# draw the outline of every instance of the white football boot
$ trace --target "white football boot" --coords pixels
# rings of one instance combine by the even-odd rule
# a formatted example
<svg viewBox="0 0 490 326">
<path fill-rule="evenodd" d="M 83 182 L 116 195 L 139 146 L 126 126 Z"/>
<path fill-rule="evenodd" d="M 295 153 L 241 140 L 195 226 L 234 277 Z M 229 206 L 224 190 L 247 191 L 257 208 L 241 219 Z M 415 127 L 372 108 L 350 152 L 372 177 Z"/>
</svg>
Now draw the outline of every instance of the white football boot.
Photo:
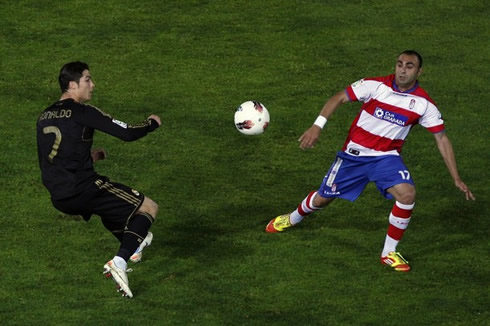
<svg viewBox="0 0 490 326">
<path fill-rule="evenodd" d="M 104 270 L 103 274 L 107 277 L 111 277 L 118 286 L 118 292 L 122 292 L 122 296 L 130 298 L 134 297 L 129 287 L 128 279 L 127 277 L 126 270 L 117 267 L 113 260 L 109 260 L 104 266 Z"/>
<path fill-rule="evenodd" d="M 148 232 L 148 234 L 132 256 L 131 256 L 129 260 L 134 263 L 136 263 L 142 260 L 143 249 L 151 244 L 153 237 L 153 236 L 152 232 Z"/>
</svg>

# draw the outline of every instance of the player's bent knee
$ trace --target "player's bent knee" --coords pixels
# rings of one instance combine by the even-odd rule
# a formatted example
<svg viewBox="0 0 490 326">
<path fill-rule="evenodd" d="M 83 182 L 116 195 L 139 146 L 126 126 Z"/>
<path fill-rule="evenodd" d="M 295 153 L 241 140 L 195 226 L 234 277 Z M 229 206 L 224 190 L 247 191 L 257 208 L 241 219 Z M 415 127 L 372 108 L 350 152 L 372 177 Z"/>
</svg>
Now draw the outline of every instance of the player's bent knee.
<svg viewBox="0 0 490 326">
<path fill-rule="evenodd" d="M 416 193 L 415 188 L 412 184 L 402 183 L 388 189 L 387 190 L 395 199 L 397 201 L 401 203 L 402 204 L 410 205 L 414 203 L 415 201 Z"/>
<path fill-rule="evenodd" d="M 333 197 L 329 198 L 324 197 L 317 195 L 315 195 L 315 197 L 313 201 L 313 205 L 316 207 L 324 207 L 328 205 L 328 204 L 334 200 L 334 198 Z"/>
<path fill-rule="evenodd" d="M 159 209 L 158 204 L 156 204 L 153 200 L 146 196 L 141 206 L 137 212 L 149 214 L 150 215 L 155 219 L 158 213 Z"/>
<path fill-rule="evenodd" d="M 415 201 L 415 189 L 411 190 L 404 193 L 403 193 L 398 200 L 400 203 L 408 205 L 413 204 Z"/>
</svg>

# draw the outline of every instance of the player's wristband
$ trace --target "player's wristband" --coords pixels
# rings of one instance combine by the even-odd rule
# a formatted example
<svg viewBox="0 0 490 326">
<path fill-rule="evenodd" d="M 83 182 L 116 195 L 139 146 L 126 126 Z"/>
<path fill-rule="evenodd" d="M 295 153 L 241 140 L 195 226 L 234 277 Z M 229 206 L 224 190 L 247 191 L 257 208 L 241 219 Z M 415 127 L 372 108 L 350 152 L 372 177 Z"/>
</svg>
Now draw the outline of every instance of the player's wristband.
<svg viewBox="0 0 490 326">
<path fill-rule="evenodd" d="M 327 118 L 323 117 L 325 116 L 319 115 L 316 119 L 314 123 L 314 125 L 319 126 L 322 130 L 323 128 L 327 122 Z"/>
</svg>

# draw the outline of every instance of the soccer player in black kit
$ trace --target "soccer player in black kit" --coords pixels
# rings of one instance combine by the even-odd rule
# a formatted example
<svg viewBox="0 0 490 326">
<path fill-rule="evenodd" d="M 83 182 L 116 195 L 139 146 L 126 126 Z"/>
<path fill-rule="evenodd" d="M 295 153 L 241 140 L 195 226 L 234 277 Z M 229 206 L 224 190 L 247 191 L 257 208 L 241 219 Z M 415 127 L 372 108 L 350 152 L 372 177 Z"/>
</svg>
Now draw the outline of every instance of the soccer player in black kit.
<svg viewBox="0 0 490 326">
<path fill-rule="evenodd" d="M 62 94 L 60 99 L 42 112 L 37 121 L 37 137 L 38 157 L 44 186 L 49 190 L 53 206 L 60 211 L 72 215 L 81 215 L 87 222 L 93 214 L 100 216 L 103 224 L 120 242 L 120 247 L 115 256 L 104 265 L 104 274 L 113 279 L 124 296 L 132 297 L 126 272 L 128 259 L 134 262 L 140 262 L 143 248 L 151 243 L 153 235 L 149 230 L 158 212 L 158 206 L 154 201 L 128 186 L 110 181 L 107 177 L 101 176 L 94 171 L 93 164 L 96 160 L 104 159 L 106 155 L 104 150 L 92 150 L 94 131 L 99 130 L 126 141 L 134 141 L 153 131 L 161 125 L 159 116 L 151 115 L 140 124 L 128 124 L 113 118 L 108 114 L 93 106 L 84 103 L 91 99 L 94 86 L 88 65 L 81 62 L 72 62 L 64 65 L 59 73 L 59 82 Z"/>
</svg>

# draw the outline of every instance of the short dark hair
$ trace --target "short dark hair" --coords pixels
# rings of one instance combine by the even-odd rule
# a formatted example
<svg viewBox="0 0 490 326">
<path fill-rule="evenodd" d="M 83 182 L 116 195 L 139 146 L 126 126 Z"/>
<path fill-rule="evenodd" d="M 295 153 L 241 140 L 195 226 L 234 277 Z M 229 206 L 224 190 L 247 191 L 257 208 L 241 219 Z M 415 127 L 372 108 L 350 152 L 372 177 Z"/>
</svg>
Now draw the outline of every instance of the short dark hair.
<svg viewBox="0 0 490 326">
<path fill-rule="evenodd" d="M 419 69 L 422 68 L 423 61 L 422 57 L 417 51 L 411 50 L 405 50 L 399 54 L 399 56 L 403 54 L 410 55 L 414 55 L 418 58 L 419 64 Z"/>
<path fill-rule="evenodd" d="M 61 68 L 58 79 L 61 90 L 63 93 L 67 91 L 69 86 L 69 81 L 74 81 L 78 84 L 80 79 L 83 75 L 83 70 L 90 70 L 87 64 L 79 61 L 67 63 Z"/>
</svg>

